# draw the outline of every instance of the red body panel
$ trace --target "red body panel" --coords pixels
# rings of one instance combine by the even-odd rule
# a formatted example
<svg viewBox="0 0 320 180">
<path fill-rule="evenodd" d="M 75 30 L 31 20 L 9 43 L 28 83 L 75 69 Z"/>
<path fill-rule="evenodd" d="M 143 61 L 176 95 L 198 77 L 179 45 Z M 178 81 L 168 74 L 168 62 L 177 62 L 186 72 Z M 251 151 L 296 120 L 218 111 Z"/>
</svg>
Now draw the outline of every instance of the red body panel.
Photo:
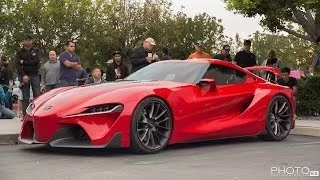
<svg viewBox="0 0 320 180">
<path fill-rule="evenodd" d="M 89 137 L 92 146 L 107 146 L 114 136 L 121 132 L 121 147 L 130 147 L 130 131 L 132 115 L 139 102 L 145 98 L 151 96 L 155 96 L 160 98 L 166 102 L 172 111 L 173 119 L 173 132 L 170 140 L 170 144 L 201 140 L 256 135 L 265 130 L 265 124 L 267 109 L 270 102 L 274 96 L 281 94 L 288 98 L 292 105 L 292 91 L 288 88 L 269 83 L 241 68 L 227 62 L 215 60 L 199 60 L 199 63 L 209 63 L 232 67 L 248 74 L 245 82 L 241 84 L 227 85 L 217 86 L 215 92 L 197 85 L 174 82 L 159 81 L 147 82 L 124 82 L 108 83 L 96 86 L 89 86 L 73 88 L 62 88 L 51 91 L 41 96 L 34 101 L 35 108 L 25 117 L 21 132 L 20 139 L 22 140 L 40 143 L 49 143 L 55 135 L 59 129 L 72 125 L 81 127 Z M 103 114 L 83 115 L 79 115 L 90 107 L 104 104 L 120 104 L 124 106 L 121 112 L 116 112 Z"/>
<path fill-rule="evenodd" d="M 255 66 L 251 67 L 246 67 L 245 69 L 249 71 L 260 71 L 258 70 L 264 71 L 271 72 L 277 76 L 278 78 L 281 74 L 281 73 L 280 69 L 276 68 L 277 67 L 267 66 Z"/>
</svg>

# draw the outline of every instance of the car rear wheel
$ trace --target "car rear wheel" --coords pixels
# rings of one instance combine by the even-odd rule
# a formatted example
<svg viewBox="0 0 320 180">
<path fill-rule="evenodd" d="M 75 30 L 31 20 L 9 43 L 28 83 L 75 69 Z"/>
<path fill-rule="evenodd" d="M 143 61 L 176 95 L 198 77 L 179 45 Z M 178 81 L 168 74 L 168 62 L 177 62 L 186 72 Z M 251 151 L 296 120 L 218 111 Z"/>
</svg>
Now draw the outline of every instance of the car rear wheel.
<svg viewBox="0 0 320 180">
<path fill-rule="evenodd" d="M 269 105 L 266 123 L 266 134 L 258 136 L 264 140 L 273 141 L 281 141 L 285 139 L 289 134 L 292 126 L 292 107 L 289 101 L 285 97 L 281 96 L 275 96 Z"/>
<path fill-rule="evenodd" d="M 169 108 L 165 102 L 158 98 L 152 97 L 147 98 L 140 103 L 135 110 L 131 125 L 131 148 L 134 152 L 139 153 L 143 153 L 147 154 L 159 152 L 164 149 L 167 145 L 171 136 L 173 124 L 172 116 Z"/>
</svg>

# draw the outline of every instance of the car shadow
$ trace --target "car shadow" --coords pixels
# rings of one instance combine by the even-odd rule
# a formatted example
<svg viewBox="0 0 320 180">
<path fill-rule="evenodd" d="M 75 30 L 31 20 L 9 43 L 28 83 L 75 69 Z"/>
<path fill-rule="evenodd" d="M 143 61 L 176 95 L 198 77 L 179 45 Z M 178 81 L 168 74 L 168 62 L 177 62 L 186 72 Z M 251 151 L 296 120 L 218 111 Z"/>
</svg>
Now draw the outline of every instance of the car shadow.
<svg viewBox="0 0 320 180">
<path fill-rule="evenodd" d="M 207 140 L 195 142 L 190 142 L 177 144 L 169 146 L 168 149 L 189 149 L 206 147 L 215 146 L 224 146 L 242 144 L 251 143 L 257 143 L 266 142 L 256 137 L 243 137 L 239 138 L 222 139 L 214 140 Z"/>
<path fill-rule="evenodd" d="M 51 147 L 47 145 L 24 145 L 24 146 L 21 150 L 25 152 L 32 153 L 37 153 L 51 155 L 64 155 L 83 156 L 119 156 L 130 155 L 130 151 L 127 149 L 109 149 L 101 148 L 97 149 L 81 148 L 57 148 Z"/>
<path fill-rule="evenodd" d="M 85 156 L 104 156 L 115 157 L 122 156 L 120 157 L 127 156 L 140 156 L 145 154 L 136 154 L 132 153 L 129 149 L 91 149 L 69 148 L 54 148 L 47 145 L 24 145 L 21 149 L 22 151 L 30 153 L 37 153 L 51 155 L 62 155 Z M 168 146 L 168 147 L 165 151 L 169 150 L 171 152 L 177 152 L 188 149 L 194 149 L 208 147 L 215 147 L 234 145 L 241 145 L 257 143 L 261 143 L 265 142 L 256 137 L 245 137 L 243 138 L 224 139 L 218 140 L 214 140 L 195 142 L 191 142 L 172 145 Z"/>
</svg>

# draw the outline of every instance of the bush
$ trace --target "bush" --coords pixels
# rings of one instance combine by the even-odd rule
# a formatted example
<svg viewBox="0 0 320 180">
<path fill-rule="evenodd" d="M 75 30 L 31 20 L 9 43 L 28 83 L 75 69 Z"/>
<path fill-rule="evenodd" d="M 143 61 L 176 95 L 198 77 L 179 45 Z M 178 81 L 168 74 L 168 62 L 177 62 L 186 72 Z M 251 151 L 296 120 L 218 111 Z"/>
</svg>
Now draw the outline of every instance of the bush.
<svg viewBox="0 0 320 180">
<path fill-rule="evenodd" d="M 310 76 L 299 80 L 298 85 L 297 107 L 297 114 L 300 115 L 308 116 L 315 115 L 320 113 L 320 76 Z"/>
</svg>

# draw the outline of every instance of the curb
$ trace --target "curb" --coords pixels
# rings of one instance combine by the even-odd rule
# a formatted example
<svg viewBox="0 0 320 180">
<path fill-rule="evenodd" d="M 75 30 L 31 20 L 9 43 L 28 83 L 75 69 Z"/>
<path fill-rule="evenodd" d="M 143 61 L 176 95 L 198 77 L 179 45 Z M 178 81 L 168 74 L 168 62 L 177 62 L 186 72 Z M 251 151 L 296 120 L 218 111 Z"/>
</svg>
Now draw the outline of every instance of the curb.
<svg viewBox="0 0 320 180">
<path fill-rule="evenodd" d="M 309 136 L 320 137 L 320 128 L 316 127 L 304 126 L 296 126 L 291 132 L 290 134 L 295 135 L 302 135 Z"/>
<path fill-rule="evenodd" d="M 18 142 L 18 140 L 19 134 L 1 134 L 0 137 L 0 145 L 8 145 L 17 144 Z"/>
</svg>

